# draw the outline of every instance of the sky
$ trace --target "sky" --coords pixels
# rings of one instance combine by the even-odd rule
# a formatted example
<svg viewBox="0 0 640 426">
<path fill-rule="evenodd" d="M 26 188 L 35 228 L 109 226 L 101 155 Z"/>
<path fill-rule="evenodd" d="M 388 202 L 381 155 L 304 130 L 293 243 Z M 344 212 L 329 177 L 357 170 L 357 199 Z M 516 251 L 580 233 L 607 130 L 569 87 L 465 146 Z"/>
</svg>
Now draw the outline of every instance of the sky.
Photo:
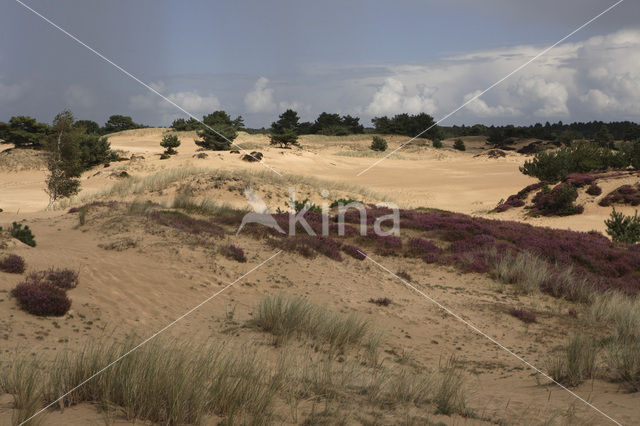
<svg viewBox="0 0 640 426">
<path fill-rule="evenodd" d="M 613 4 L 616 0 L 526 0 L 390 0 L 325 0 L 321 1 L 267 0 L 204 1 L 122 0 L 21 0 L 198 118 L 217 109 L 243 116 L 248 127 L 268 127 L 285 109 L 294 108 L 304 120 L 313 121 L 321 111 L 357 115 L 367 127 L 374 116 L 426 112 L 438 120 Z M 640 121 L 640 1 L 626 0 L 605 15 L 441 123 L 445 124 L 529 124 L 548 121 Z M 164 125 L 185 114 L 35 15 L 15 0 L 0 0 L 0 122 L 16 115 L 30 115 L 48 123 L 62 109 L 70 109 L 78 119 L 89 119 L 103 124 L 111 114 L 131 115 L 137 123 Z"/>
</svg>

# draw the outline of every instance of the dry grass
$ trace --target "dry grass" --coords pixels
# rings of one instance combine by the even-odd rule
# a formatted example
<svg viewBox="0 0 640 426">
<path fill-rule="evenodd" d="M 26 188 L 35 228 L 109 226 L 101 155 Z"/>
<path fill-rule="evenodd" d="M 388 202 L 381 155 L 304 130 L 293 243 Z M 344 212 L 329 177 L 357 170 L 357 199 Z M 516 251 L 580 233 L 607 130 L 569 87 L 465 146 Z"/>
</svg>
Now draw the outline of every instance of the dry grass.
<svg viewBox="0 0 640 426">
<path fill-rule="evenodd" d="M 549 368 L 549 372 L 552 378 L 558 382 L 568 386 L 577 386 L 586 380 L 596 378 L 598 353 L 600 348 L 596 340 L 591 336 L 579 333 L 572 336 L 566 346 L 551 358 Z"/>
<path fill-rule="evenodd" d="M 380 158 L 385 157 L 389 154 L 387 152 L 369 151 L 340 151 L 333 153 L 333 155 L 346 157 L 365 158 Z M 392 154 L 387 157 L 392 159 L 407 160 L 420 160 L 420 158 L 414 157 L 410 157 L 402 155 L 396 154 Z"/>
<path fill-rule="evenodd" d="M 497 280 L 503 283 L 513 285 L 519 293 L 526 294 L 532 294 L 540 292 L 542 285 L 549 279 L 551 272 L 548 264 L 536 256 L 528 252 L 520 252 L 516 254 L 511 253 L 507 253 L 503 256 L 499 255 L 494 248 L 487 253 L 492 266 L 491 274 Z"/>
<path fill-rule="evenodd" d="M 164 424 L 200 424 L 207 414 L 214 413 L 225 416 L 228 424 L 233 424 L 236 419 L 241 423 L 264 424 L 269 423 L 273 399 L 282 386 L 282 370 L 261 359 L 257 351 L 232 351 L 213 343 L 187 344 L 158 338 L 126 356 L 120 361 L 66 397 L 58 404 L 60 408 L 84 402 L 96 403 L 101 410 L 110 411 L 117 407 L 120 414 L 129 420 L 141 419 Z M 56 401 L 65 390 L 72 388 L 133 348 L 138 339 L 132 337 L 123 342 L 93 342 L 86 345 L 78 352 L 66 352 L 58 357 L 44 370 L 39 365 L 16 362 L 5 369 L 2 376 L 2 387 L 15 396 L 16 404 L 23 419 L 41 408 L 44 403 Z"/>
<path fill-rule="evenodd" d="M 187 212 L 210 216 L 237 216 L 242 215 L 248 212 L 248 210 L 242 210 L 234 207 L 226 203 L 219 203 L 213 200 L 206 198 L 197 199 L 185 193 L 177 193 L 172 204 L 172 208 L 182 210 Z"/>
<path fill-rule="evenodd" d="M 286 298 L 281 295 L 274 295 L 263 298 L 258 305 L 253 323 L 262 330 L 273 334 L 276 338 L 276 344 L 280 344 L 293 335 L 299 338 L 308 337 L 314 340 L 320 346 L 328 346 L 329 354 L 335 354 L 344 350 L 347 346 L 362 344 L 365 340 L 370 328 L 369 322 L 355 314 L 343 315 L 315 305 L 303 298 Z M 374 340 L 367 343 L 371 346 Z"/>
<path fill-rule="evenodd" d="M 103 190 L 84 193 L 71 199 L 65 199 L 55 205 L 56 209 L 66 208 L 72 205 L 82 204 L 99 199 L 112 198 L 117 198 L 121 199 L 128 196 L 162 191 L 177 183 L 183 183 L 190 178 L 201 176 L 206 176 L 214 180 L 240 180 L 246 186 L 255 189 L 265 184 L 280 186 L 284 187 L 306 185 L 318 192 L 323 189 L 343 192 L 358 196 L 366 201 L 374 202 L 379 201 L 392 201 L 389 197 L 375 192 L 361 186 L 347 183 L 291 174 L 284 174 L 280 176 L 268 170 L 228 170 L 191 167 L 176 167 L 144 176 L 134 176 L 118 181 L 110 187 Z"/>
</svg>

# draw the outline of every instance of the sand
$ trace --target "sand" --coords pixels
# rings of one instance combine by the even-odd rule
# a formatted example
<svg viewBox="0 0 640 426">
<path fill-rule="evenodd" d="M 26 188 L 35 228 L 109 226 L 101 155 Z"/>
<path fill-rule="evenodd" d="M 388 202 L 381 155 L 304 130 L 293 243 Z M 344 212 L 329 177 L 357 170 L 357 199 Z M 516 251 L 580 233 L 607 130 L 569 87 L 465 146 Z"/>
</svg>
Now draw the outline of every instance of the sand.
<svg viewBox="0 0 640 426">
<path fill-rule="evenodd" d="M 30 271 L 57 265 L 80 270 L 81 286 L 68 292 L 73 301 L 72 312 L 63 318 L 36 318 L 18 309 L 8 293 L 23 277 L 0 272 L 0 316 L 1 360 L 9 360 L 17 353 L 38 353 L 48 357 L 106 334 L 117 338 L 134 331 L 143 338 L 158 330 L 275 253 L 274 249 L 248 236 L 224 237 L 248 252 L 248 263 L 242 264 L 217 256 L 216 247 L 226 241 L 216 241 L 212 247 L 200 247 L 172 234 L 149 231 L 144 223 L 102 207 L 89 212 L 85 225 L 79 226 L 77 214 L 67 214 L 64 209 L 44 212 L 48 200 L 42 189 L 43 170 L 13 171 L 0 171 L 0 224 L 23 218 L 33 228 L 38 244 L 36 249 L 17 243 L 9 251 L 24 256 Z M 428 369 L 454 354 L 467 371 L 471 406 L 487 418 L 530 424 L 557 417 L 559 423 L 606 424 L 603 417 L 558 387 L 538 384 L 547 380 L 534 374 L 531 369 L 370 262 L 348 258 L 340 263 L 321 257 L 311 260 L 296 255 L 282 254 L 166 331 L 170 336 L 228 341 L 226 317 L 232 308 L 238 324 L 249 320 L 260 297 L 278 292 L 309 297 L 313 301 L 342 312 L 358 312 L 373 321 L 386 336 L 384 363 L 395 364 L 395 354 L 406 353 L 412 361 Z M 280 172 L 361 185 L 395 200 L 400 206 L 437 208 L 494 218 L 521 220 L 552 227 L 583 230 L 600 229 L 608 211 L 591 203 L 582 216 L 556 219 L 524 217 L 523 212 L 489 213 L 499 201 L 535 181 L 517 171 L 527 157 L 510 153 L 506 158 L 494 159 L 473 156 L 483 151 L 480 143 L 469 142 L 467 153 L 418 147 L 401 154 L 412 159 L 388 159 L 361 176 L 355 175 L 377 159 L 336 156 L 335 152 L 366 150 L 369 138 L 301 138 L 303 149 L 281 150 L 267 146 L 265 137 L 242 134 L 237 142 L 265 153 L 265 162 Z M 533 364 L 545 368 L 549 352 L 565 342 L 569 328 L 578 325 L 567 313 L 574 305 L 544 295 L 522 296 L 507 292 L 485 274 L 461 274 L 451 268 L 429 265 L 420 259 L 378 258 L 390 271 L 409 271 L 413 284 Z M 132 175 L 149 175 L 157 171 L 190 166 L 230 170 L 259 170 L 264 166 L 242 162 L 237 154 L 209 152 L 207 159 L 196 159 L 192 133 L 182 133 L 179 154 L 168 160 L 159 160 L 162 129 L 142 129 L 110 136 L 111 147 L 145 157 L 85 172 L 81 182 L 86 195 L 119 181 L 109 174 L 124 168 Z M 623 393 L 616 385 L 595 379 L 573 390 L 624 424 L 634 424 L 640 416 L 636 395 Z M 52 411 L 43 416 L 44 424 L 102 424 L 101 416 L 92 405 L 84 404 L 62 412 Z M 243 203 L 241 181 L 237 189 L 215 188 L 202 182 L 193 186 L 203 193 L 238 206 Z M 538 322 L 527 326 L 507 313 L 514 305 L 538 312 Z M 270 202 L 281 205 L 288 191 L 264 179 L 259 191 L 271 194 Z M 239 328 L 234 340 L 269 345 L 267 337 L 252 330 Z M 0 396 L 0 424 L 10 424 L 11 402 L 5 394 Z M 489 424 L 479 419 L 437 416 L 436 420 L 454 424 Z M 136 245 L 120 252 L 99 247 L 128 238 Z M 144 195 L 155 201 L 169 201 L 176 189 Z M 386 308 L 367 303 L 370 297 L 390 297 L 394 303 Z M 397 146 L 403 139 L 392 137 L 389 146 Z M 280 423 L 293 423 L 284 413 Z M 130 424 L 120 418 L 115 424 Z"/>
</svg>

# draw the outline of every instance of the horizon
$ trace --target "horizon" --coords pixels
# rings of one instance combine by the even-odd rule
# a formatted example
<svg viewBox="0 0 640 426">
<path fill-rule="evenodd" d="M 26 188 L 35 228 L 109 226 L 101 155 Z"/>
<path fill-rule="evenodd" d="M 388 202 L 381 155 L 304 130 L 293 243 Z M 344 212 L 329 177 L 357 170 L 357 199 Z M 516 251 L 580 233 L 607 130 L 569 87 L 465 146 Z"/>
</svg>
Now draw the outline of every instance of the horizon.
<svg viewBox="0 0 640 426">
<path fill-rule="evenodd" d="M 265 128 L 285 109 L 292 108 L 300 114 L 302 121 L 313 121 L 321 111 L 358 116 L 367 128 L 374 116 L 424 112 L 439 119 L 613 3 L 573 0 L 554 6 L 554 13 L 522 2 L 495 1 L 481 5 L 462 0 L 443 5 L 411 1 L 399 4 L 384 1 L 293 5 L 283 2 L 267 5 L 250 0 L 223 6 L 194 1 L 187 6 L 145 0 L 134 4 L 64 1 L 53 4 L 38 0 L 29 5 L 197 117 L 218 109 L 244 117 L 248 128 Z M 442 123 L 446 127 L 456 125 L 532 125 L 538 122 L 638 121 L 640 107 L 635 100 L 640 94 L 640 72 L 633 66 L 640 61 L 640 28 L 634 20 L 640 5 L 623 3 Z M 112 114 L 130 115 L 135 121 L 153 126 L 166 125 L 185 115 L 14 1 L 5 8 L 0 46 L 0 116 L 28 115 L 47 123 L 61 110 L 69 108 L 80 118 L 102 123 Z"/>
</svg>

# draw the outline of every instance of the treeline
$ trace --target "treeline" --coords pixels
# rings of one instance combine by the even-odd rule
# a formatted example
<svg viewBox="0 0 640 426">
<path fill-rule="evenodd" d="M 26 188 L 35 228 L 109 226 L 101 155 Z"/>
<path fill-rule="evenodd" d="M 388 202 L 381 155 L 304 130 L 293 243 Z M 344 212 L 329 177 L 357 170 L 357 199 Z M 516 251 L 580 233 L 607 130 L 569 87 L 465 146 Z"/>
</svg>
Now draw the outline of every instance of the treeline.
<svg viewBox="0 0 640 426">
<path fill-rule="evenodd" d="M 577 122 L 566 124 L 560 121 L 552 124 L 548 122 L 544 124 L 538 123 L 527 126 L 516 126 L 512 125 L 500 126 L 487 126 L 480 124 L 469 126 L 456 126 L 442 127 L 443 134 L 449 138 L 465 136 L 487 136 L 490 142 L 498 145 L 513 139 L 530 138 L 559 142 L 565 145 L 574 140 L 594 140 L 608 137 L 607 132 L 612 139 L 629 141 L 640 139 L 640 125 L 627 121 L 606 123 L 601 121 Z"/>
<path fill-rule="evenodd" d="M 296 118 L 295 130 L 298 135 L 309 134 L 319 134 L 331 136 L 342 136 L 346 135 L 364 133 L 364 126 L 359 123 L 359 118 L 348 115 L 341 116 L 337 114 L 322 112 L 314 122 L 300 122 L 296 111 L 289 109 L 283 114 L 288 115 L 295 114 Z M 186 119 L 182 118 L 178 118 L 172 122 L 171 128 L 177 131 L 193 131 L 201 130 L 204 126 L 197 120 L 193 118 Z M 248 129 L 244 127 L 244 122 L 242 116 L 239 116 L 234 124 L 237 129 L 247 131 L 254 134 L 262 133 L 265 134 L 270 133 L 270 129 Z M 215 111 L 214 113 L 220 113 L 220 111 Z"/>
<path fill-rule="evenodd" d="M 50 125 L 46 123 L 38 122 L 35 118 L 27 116 L 14 116 L 6 123 L 0 121 L 0 140 L 13 144 L 17 147 L 26 147 L 38 149 L 43 147 L 44 143 L 49 136 L 55 133 L 54 124 Z M 74 121 L 72 125 L 74 129 L 81 129 L 84 134 L 91 135 L 95 135 L 99 136 L 120 131 L 148 127 L 134 122 L 131 117 L 120 115 L 112 115 L 102 127 L 94 121 L 88 120 L 80 120 Z"/>
</svg>

